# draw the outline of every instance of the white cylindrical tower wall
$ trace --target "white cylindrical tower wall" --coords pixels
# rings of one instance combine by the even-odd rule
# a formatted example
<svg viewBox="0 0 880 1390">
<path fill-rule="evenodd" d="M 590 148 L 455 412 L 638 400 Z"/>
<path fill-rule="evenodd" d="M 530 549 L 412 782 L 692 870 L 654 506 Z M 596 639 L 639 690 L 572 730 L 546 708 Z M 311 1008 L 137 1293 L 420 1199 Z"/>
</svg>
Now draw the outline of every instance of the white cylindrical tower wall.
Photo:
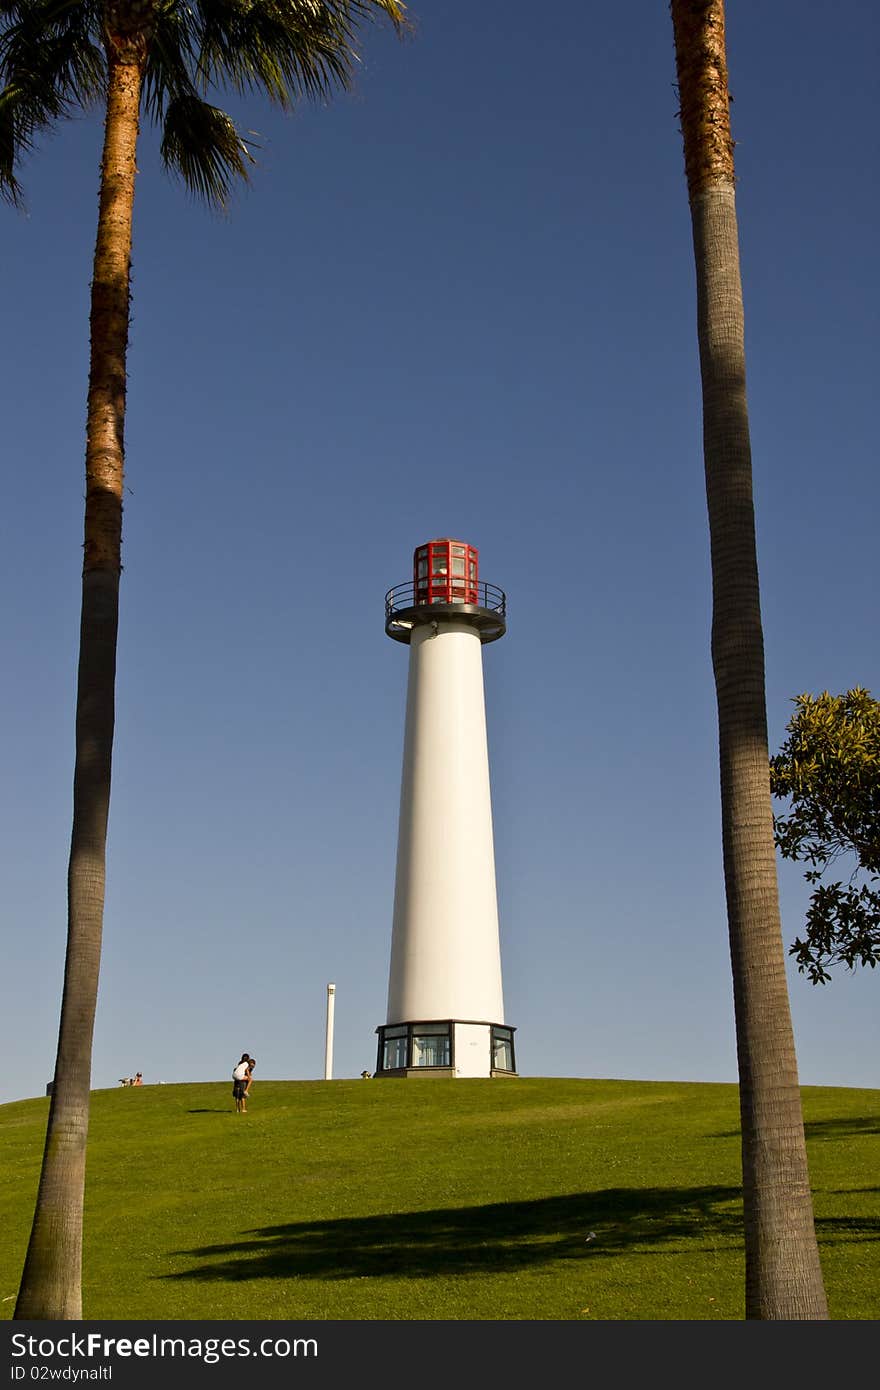
<svg viewBox="0 0 880 1390">
<path fill-rule="evenodd" d="M 480 635 L 473 625 L 448 619 L 415 627 L 411 637 L 387 1022 L 436 1019 L 476 1020 L 500 1024 L 504 1020 L 490 789 Z"/>
</svg>

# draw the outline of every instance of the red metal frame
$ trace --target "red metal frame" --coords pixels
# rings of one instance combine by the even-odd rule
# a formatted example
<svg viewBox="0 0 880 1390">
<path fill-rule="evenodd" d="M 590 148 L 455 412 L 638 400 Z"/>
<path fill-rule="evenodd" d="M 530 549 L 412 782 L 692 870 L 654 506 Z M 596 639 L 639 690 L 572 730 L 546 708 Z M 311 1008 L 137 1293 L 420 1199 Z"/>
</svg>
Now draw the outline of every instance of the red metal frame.
<svg viewBox="0 0 880 1390">
<path fill-rule="evenodd" d="M 441 538 L 429 541 L 417 547 L 413 557 L 413 586 L 416 605 L 464 603 L 478 605 L 479 552 L 476 548 L 453 538 Z"/>
</svg>

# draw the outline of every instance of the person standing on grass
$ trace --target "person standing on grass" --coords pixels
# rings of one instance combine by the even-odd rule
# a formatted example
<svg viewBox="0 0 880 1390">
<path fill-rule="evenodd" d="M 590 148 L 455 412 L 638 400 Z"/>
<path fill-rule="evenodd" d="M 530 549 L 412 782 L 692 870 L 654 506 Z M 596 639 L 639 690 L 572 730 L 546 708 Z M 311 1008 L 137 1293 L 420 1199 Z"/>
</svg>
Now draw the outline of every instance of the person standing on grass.
<svg viewBox="0 0 880 1390">
<path fill-rule="evenodd" d="M 233 1086 L 232 1092 L 235 1103 L 236 1113 L 246 1113 L 246 1106 L 245 1101 L 247 1086 L 249 1082 L 249 1058 L 248 1053 L 244 1052 L 232 1072 Z"/>
<path fill-rule="evenodd" d="M 243 1099 L 245 1101 L 250 1093 L 253 1071 L 255 1067 L 255 1058 L 248 1056 L 248 1067 L 246 1077 L 246 1082 Z M 246 1103 L 243 1108 L 246 1112 Z"/>
</svg>

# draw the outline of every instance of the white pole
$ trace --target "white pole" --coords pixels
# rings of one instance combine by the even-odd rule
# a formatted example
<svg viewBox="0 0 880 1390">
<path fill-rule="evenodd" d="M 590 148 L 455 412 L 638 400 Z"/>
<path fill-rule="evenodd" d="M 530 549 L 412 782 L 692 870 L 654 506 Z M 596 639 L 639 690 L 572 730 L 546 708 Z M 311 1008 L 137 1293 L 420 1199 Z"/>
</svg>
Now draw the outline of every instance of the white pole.
<svg viewBox="0 0 880 1390">
<path fill-rule="evenodd" d="M 325 1065 L 324 1080 L 332 1080 L 332 1060 L 335 988 L 335 984 L 328 982 L 327 989 L 326 1030 L 325 1057 Z"/>
</svg>

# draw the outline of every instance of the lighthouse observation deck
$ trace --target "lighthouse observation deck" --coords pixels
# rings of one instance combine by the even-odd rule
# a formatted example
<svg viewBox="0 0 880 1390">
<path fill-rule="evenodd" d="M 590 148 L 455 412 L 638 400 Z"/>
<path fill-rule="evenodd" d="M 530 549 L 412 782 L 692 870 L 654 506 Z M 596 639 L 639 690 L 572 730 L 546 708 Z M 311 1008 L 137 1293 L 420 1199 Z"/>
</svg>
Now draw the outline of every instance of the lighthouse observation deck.
<svg viewBox="0 0 880 1390">
<path fill-rule="evenodd" d="M 415 587 L 412 583 L 398 585 L 387 592 L 385 600 L 385 631 L 390 638 L 409 644 L 414 627 L 441 621 L 464 620 L 477 629 L 483 643 L 491 642 L 503 636 L 506 631 L 506 593 L 496 586 L 480 581 L 474 587 L 474 603 L 457 598 L 446 599 L 434 598 L 427 602 L 417 602 Z"/>
</svg>

